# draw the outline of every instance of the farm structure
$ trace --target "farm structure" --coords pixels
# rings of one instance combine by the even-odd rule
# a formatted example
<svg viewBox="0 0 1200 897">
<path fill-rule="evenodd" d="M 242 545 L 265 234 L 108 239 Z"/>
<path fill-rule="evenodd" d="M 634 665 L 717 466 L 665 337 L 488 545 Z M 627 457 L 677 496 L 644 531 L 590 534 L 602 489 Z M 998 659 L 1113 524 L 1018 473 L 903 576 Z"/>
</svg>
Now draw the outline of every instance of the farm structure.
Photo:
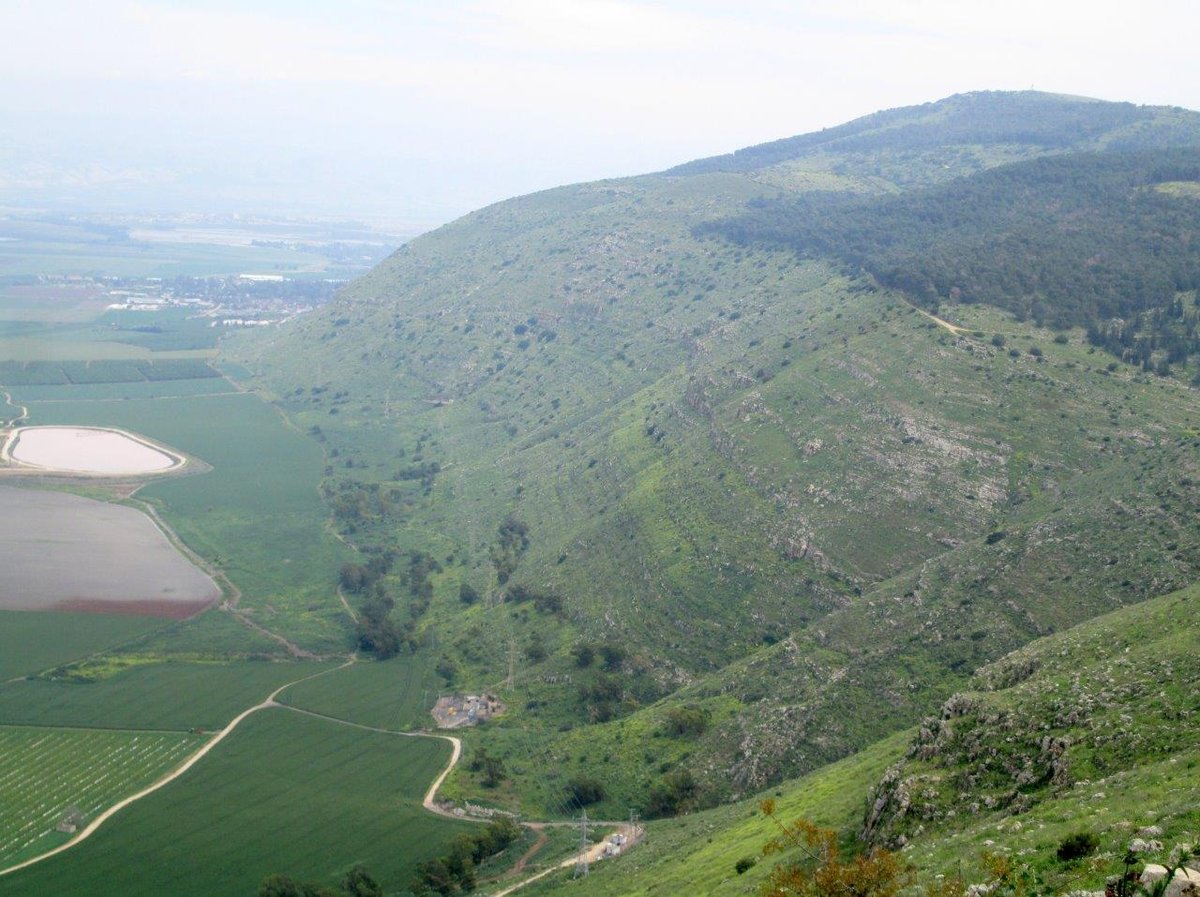
<svg viewBox="0 0 1200 897">
<path fill-rule="evenodd" d="M 495 716 L 499 716 L 508 708 L 491 694 L 482 695 L 453 695 L 440 697 L 431 712 L 439 728 L 458 728 L 474 726 Z"/>
</svg>

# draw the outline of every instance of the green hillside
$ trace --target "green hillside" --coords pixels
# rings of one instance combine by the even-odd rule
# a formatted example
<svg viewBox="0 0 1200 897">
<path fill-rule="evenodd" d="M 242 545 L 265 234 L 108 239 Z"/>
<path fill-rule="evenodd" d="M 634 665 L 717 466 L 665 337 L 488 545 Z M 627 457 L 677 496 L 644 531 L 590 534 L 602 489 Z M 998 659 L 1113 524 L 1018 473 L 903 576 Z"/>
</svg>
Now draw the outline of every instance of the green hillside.
<svg viewBox="0 0 1200 897">
<path fill-rule="evenodd" d="M 737 172 L 780 183 L 811 177 L 813 172 L 826 172 L 843 177 L 857 177 L 877 190 L 942 182 L 1001 164 L 1048 154 L 1106 150 L 1127 150 L 1194 146 L 1200 121 L 1195 112 L 1178 108 L 1152 107 L 1031 91 L 1004 92 L 983 91 L 955 95 L 940 101 L 877 112 L 836 127 L 741 149 L 731 154 L 692 161 L 668 170 L 673 176 L 718 172 Z"/>
<path fill-rule="evenodd" d="M 1196 805 L 1195 770 L 1200 751 L 1194 736 L 1200 658 L 1186 625 L 1200 608 L 1200 589 L 1191 588 L 1108 614 L 1032 644 L 984 668 L 934 716 L 923 721 L 915 734 L 893 737 L 854 756 L 762 795 L 774 797 L 783 820 L 803 817 L 838 830 L 852 843 L 867 824 L 870 838 L 906 845 L 901 852 L 925 883 L 960 872 L 969 884 L 988 880 L 980 859 L 986 850 L 1013 856 L 1035 881 L 1038 895 L 1095 890 L 1120 870 L 1126 847 L 1138 834 L 1163 846 L 1144 855 L 1149 860 L 1166 859 L 1175 845 L 1192 843 L 1200 818 Z M 595 865 L 585 882 L 570 881 L 565 874 L 528 889 L 527 894 L 629 895 L 662 893 L 751 894 L 777 858 L 760 856 L 762 847 L 776 832 L 752 800 L 649 825 L 646 843 L 624 858 Z M 1063 862 L 1055 855 L 1063 839 L 1081 831 L 1097 837 L 1097 851 L 1082 860 Z M 745 857 L 758 862 L 742 875 L 734 865 Z"/>
<path fill-rule="evenodd" d="M 434 656 L 442 690 L 499 688 L 509 715 L 467 735 L 468 753 L 482 748 L 503 758 L 504 780 L 490 789 L 468 768 L 449 781 L 448 794 L 558 816 L 579 810 L 572 779 L 598 774 L 607 785 L 597 813 L 681 811 L 747 794 L 847 755 L 916 722 L 965 684 L 974 669 L 1038 637 L 1189 584 L 1197 578 L 1195 445 L 1200 399 L 1181 379 L 1147 373 L 1088 343 L 1083 328 L 1054 331 L 988 303 L 940 305 L 940 322 L 910 305 L 911 297 L 837 255 L 706 236 L 712 224 L 777 201 L 781 189 L 901 194 L 994 165 L 1050 154 L 1066 169 L 1095 149 L 1174 153 L 1167 147 L 1200 141 L 1196 114 L 1029 94 L 975 94 L 864 120 L 836 140 L 804 138 L 791 150 L 746 156 L 755 163 L 694 165 L 661 175 L 560 188 L 487 207 L 407 245 L 326 308 L 223 348 L 325 453 L 324 495 L 337 529 L 381 575 L 351 578 L 351 599 Z M 1187 215 L 1162 223 L 1179 245 L 1191 239 Z M 654 787 L 684 769 L 695 778 L 667 796 Z M 1191 309 L 1192 285 L 1180 283 L 1172 299 Z"/>
<path fill-rule="evenodd" d="M 1175 318 L 1185 317 L 1176 293 L 1195 291 L 1200 279 L 1193 243 L 1200 221 L 1200 203 L 1178 188 L 1200 179 L 1200 149 L 1072 154 L 1016 163 L 934 187 L 890 197 L 861 199 L 826 193 L 759 201 L 748 212 L 700 229 L 744 244 L 757 243 L 787 247 L 809 257 L 835 258 L 869 271 L 881 284 L 899 289 L 929 309 L 943 302 L 985 303 L 1009 310 L 1016 316 L 1063 327 L 1083 324 L 1099 332 L 1110 328 L 1113 318 L 1136 324 L 1139 315 L 1176 306 Z M 1180 347 L 1170 361 L 1185 361 L 1195 351 L 1193 327 Z"/>
</svg>

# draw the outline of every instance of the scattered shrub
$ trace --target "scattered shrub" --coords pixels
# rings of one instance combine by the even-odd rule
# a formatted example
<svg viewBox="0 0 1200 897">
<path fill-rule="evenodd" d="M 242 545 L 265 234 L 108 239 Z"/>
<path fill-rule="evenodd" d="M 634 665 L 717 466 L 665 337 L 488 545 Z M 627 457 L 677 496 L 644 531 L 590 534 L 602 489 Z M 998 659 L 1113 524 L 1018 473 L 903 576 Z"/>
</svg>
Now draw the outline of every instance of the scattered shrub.
<svg viewBox="0 0 1200 897">
<path fill-rule="evenodd" d="M 1071 834 L 1065 837 L 1058 846 L 1056 853 L 1058 860 L 1062 862 L 1068 862 L 1092 855 L 1099 848 L 1099 838 L 1094 833 L 1083 831 Z"/>
<path fill-rule="evenodd" d="M 603 783 L 595 778 L 581 774 L 575 776 L 567 783 L 566 790 L 568 798 L 581 806 L 585 806 L 600 802 L 605 798 L 606 794 Z"/>
<path fill-rule="evenodd" d="M 696 705 L 690 704 L 682 707 L 673 708 L 667 712 L 665 722 L 665 730 L 668 735 L 675 737 L 695 738 L 702 734 L 707 728 L 710 716 L 708 709 Z"/>
<path fill-rule="evenodd" d="M 690 771 L 686 769 L 677 769 L 666 774 L 662 780 L 651 787 L 646 807 L 646 815 L 652 818 L 676 815 L 695 806 L 699 790 L 698 784 Z"/>
</svg>

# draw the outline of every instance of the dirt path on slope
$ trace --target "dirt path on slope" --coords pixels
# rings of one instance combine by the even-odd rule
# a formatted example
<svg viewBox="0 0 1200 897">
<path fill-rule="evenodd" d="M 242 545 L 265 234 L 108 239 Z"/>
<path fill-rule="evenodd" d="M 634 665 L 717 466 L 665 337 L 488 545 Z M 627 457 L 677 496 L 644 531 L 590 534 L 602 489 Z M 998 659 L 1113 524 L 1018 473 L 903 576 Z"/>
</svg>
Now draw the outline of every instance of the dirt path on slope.
<svg viewBox="0 0 1200 897">
<path fill-rule="evenodd" d="M 491 897 L 505 897 L 557 871 L 574 867 L 579 860 L 579 856 L 572 856 L 529 877 L 492 894 Z M 644 830 L 641 826 L 631 827 L 627 822 L 619 825 L 619 832 L 627 837 L 617 855 L 621 855 L 637 844 L 644 836 Z M 595 863 L 607 858 L 607 839 L 604 839 L 587 849 L 586 858 L 588 863 Z"/>
<path fill-rule="evenodd" d="M 349 617 L 352 623 L 357 626 L 359 620 L 358 616 L 349 603 L 343 591 L 342 587 L 339 582 L 336 588 L 336 594 Z"/>
<path fill-rule="evenodd" d="M 935 315 L 903 298 L 904 302 L 919 313 L 956 336 L 965 333 L 970 333 L 969 329 L 952 323 Z"/>
<path fill-rule="evenodd" d="M 548 842 L 548 836 L 543 825 L 535 823 L 529 823 L 528 827 L 537 832 L 537 838 L 534 844 L 521 856 L 510 870 L 510 874 L 519 874 L 524 872 L 529 862 Z"/>
</svg>

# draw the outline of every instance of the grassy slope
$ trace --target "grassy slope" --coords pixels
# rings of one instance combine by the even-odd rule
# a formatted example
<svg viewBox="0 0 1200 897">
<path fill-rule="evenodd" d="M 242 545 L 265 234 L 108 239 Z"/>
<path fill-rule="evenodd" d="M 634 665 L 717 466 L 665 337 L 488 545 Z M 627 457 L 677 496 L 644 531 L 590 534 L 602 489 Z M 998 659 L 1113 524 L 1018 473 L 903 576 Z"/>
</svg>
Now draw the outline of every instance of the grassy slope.
<svg viewBox="0 0 1200 897">
<path fill-rule="evenodd" d="M 779 340 L 773 378 L 740 386 L 737 369 L 710 374 L 697 414 L 679 396 L 689 385 L 677 379 L 674 407 L 639 395 L 608 414 L 606 454 L 584 433 L 569 461 L 545 448 L 546 464 L 529 463 L 521 499 L 536 536 L 525 565 L 538 562 L 570 600 L 574 619 L 595 620 L 609 607 L 637 607 L 608 625 L 628 640 L 704 664 L 750 649 L 763 638 L 808 623 L 789 652 L 779 648 L 692 687 L 683 697 L 735 694 L 743 712 L 725 715 L 703 746 L 752 788 L 788 769 L 809 768 L 863 744 L 944 696 L 958 675 L 1042 632 L 1189 580 L 1191 534 L 1177 526 L 1193 499 L 1185 474 L 1187 447 L 1175 441 L 1196 420 L 1196 400 L 1173 384 L 1112 375 L 1075 340 L 1066 346 L 1012 321 L 986 320 L 1024 345 L 1046 345 L 1045 363 L 993 350 L 987 339 L 953 338 L 888 296 L 833 294 L 807 327 L 784 333 L 796 346 L 834 336 L 833 345 L 788 352 Z M 534 615 L 476 608 L 458 620 L 460 635 L 442 637 L 464 655 L 500 663 L 507 635 L 523 643 L 537 630 L 553 649 L 569 643 L 560 629 Z M 560 685 L 530 683 L 528 698 L 559 703 L 550 727 L 572 712 L 578 675 L 565 658 L 529 675 L 560 678 Z M 1066 570 L 1098 556 L 1096 517 L 1114 521 L 1105 545 L 1119 563 L 1102 567 L 1082 586 L 1055 585 Z M 584 523 L 590 537 L 558 538 L 539 552 L 537 533 L 570 534 L 588 506 L 601 507 L 625 490 L 616 519 Z M 883 650 L 856 635 L 884 625 L 917 636 L 931 620 L 943 635 L 938 645 L 898 640 Z M 787 541 L 808 538 L 836 576 L 803 557 L 787 559 Z M 581 732 L 547 754 L 557 766 L 563 763 L 595 735 Z M 867 707 L 880 687 L 892 698 L 886 713 L 843 714 L 845 706 Z M 643 793 L 661 758 L 631 777 L 618 794 Z M 755 768 L 729 753 L 747 734 L 757 742 Z M 612 752 L 639 740 L 645 725 L 613 737 Z M 983 536 L 1011 524 L 1014 537 L 988 546 Z M 799 742 L 779 731 L 799 723 L 814 735 Z M 1120 517 L 1145 513 L 1154 525 L 1131 529 Z M 1045 590 L 1069 591 L 1071 601 L 1044 603 Z M 455 578 L 448 578 L 442 606 L 452 608 Z M 1087 495 L 1069 510 L 1061 499 L 1073 492 Z M 669 395 L 670 374 L 650 390 Z M 795 402 L 808 412 L 798 433 Z M 926 401 L 931 382 L 939 384 L 937 401 Z M 713 454 L 712 443 L 726 445 L 729 457 Z M 779 593 L 797 595 L 794 603 L 780 604 Z M 1182 559 L 1157 551 L 1170 543 Z M 648 419 L 664 437 L 647 436 Z M 903 600 L 924 588 L 925 601 Z M 520 734 L 513 753 L 528 752 Z"/>
<path fill-rule="evenodd" d="M 597 863 L 585 881 L 570 881 L 570 872 L 559 874 L 525 892 L 530 895 L 558 893 L 567 889 L 578 895 L 612 895 L 679 894 L 732 895 L 753 893 L 769 869 L 769 861 L 761 862 L 743 875 L 736 875 L 734 865 L 744 857 L 759 858 L 763 844 L 777 832 L 773 823 L 760 813 L 758 797 L 682 817 L 648 823 L 646 841 L 622 859 Z M 862 784 L 878 777 L 903 746 L 904 736 L 894 736 L 861 752 L 759 797 L 774 797 L 781 819 L 806 818 L 824 826 L 842 830 L 852 829 L 860 820 L 866 792 Z"/>
<path fill-rule="evenodd" d="M 1195 774 L 1200 755 L 1191 721 L 1196 714 L 1200 660 L 1186 622 L 1200 608 L 1200 588 L 1194 587 L 1104 615 L 1027 646 L 982 669 L 948 712 L 923 722 L 919 733 L 893 737 L 853 756 L 776 789 L 782 819 L 804 817 L 853 837 L 861 831 L 867 809 L 879 795 L 890 795 L 877 836 L 908 839 L 904 853 L 924 880 L 961 870 L 969 882 L 985 880 L 978 858 L 985 849 L 1011 854 L 1038 875 L 1047 894 L 1098 886 L 1118 869 L 1127 844 L 1142 826 L 1159 825 L 1165 850 L 1193 838 L 1200 821 Z M 733 874 L 733 864 L 743 856 L 755 856 L 774 831 L 748 801 L 650 825 L 647 843 L 619 861 L 597 865 L 585 884 L 555 878 L 529 893 L 634 894 L 666 893 L 751 894 L 772 860 L 765 860 L 741 878 Z M 1083 830 L 1097 834 L 1101 850 L 1089 860 L 1064 865 L 1054 858 L 1058 844 L 1066 835 Z M 1054 784 L 1042 742 L 1044 738 L 1066 739 L 1066 777 Z M 883 779 L 884 768 L 894 769 L 872 794 L 862 784 Z M 903 814 L 896 813 L 901 790 L 912 802 Z"/>
<path fill-rule="evenodd" d="M 433 817 L 420 807 L 421 794 L 449 756 L 446 742 L 378 734 L 304 717 L 290 711 L 272 710 L 253 717 L 188 775 L 124 811 L 88 841 L 49 862 L 0 878 L 0 894 L 73 893 L 135 895 L 171 894 L 238 897 L 252 891 L 266 874 L 284 871 L 297 877 L 334 884 L 357 862 L 363 862 L 390 891 L 405 887 L 416 862 L 438 853 L 446 841 L 467 825 Z"/>
<path fill-rule="evenodd" d="M 1193 720 L 1200 711 L 1200 655 L 1186 623 L 1200 610 L 1200 587 L 1192 587 L 1082 624 L 1057 636 L 1034 643 L 980 670 L 939 716 L 925 720 L 907 755 L 875 795 L 885 799 L 873 836 L 882 840 L 913 839 L 913 856 L 921 865 L 947 867 L 956 851 L 980 849 L 989 837 L 1023 853 L 1055 889 L 1071 875 L 1084 875 L 1091 885 L 1118 861 L 1131 834 L 1151 823 L 1163 828 L 1162 842 L 1168 846 L 1193 837 L 1200 820 L 1195 772 L 1200 753 Z M 1053 849 L 1064 835 L 1083 827 L 1099 835 L 1104 856 L 1083 868 L 1063 870 L 1053 862 Z M 910 808 L 899 813 L 896 798 L 902 790 L 911 796 Z"/>
<path fill-rule="evenodd" d="M 510 718 L 468 738 L 504 756 L 513 779 L 487 798 L 541 813 L 573 813 L 560 788 L 571 772 L 600 773 L 611 790 L 598 815 L 623 816 L 671 764 L 695 769 L 717 798 L 742 793 L 831 760 L 911 722 L 963 681 L 972 667 L 1041 634 L 1195 577 L 1193 458 L 1197 399 L 1176 384 L 1103 371 L 1106 359 L 981 309 L 947 309 L 983 337 L 953 337 L 890 296 L 823 265 L 693 239 L 690 227 L 784 186 L 890 190 L 935 159 L 900 154 L 872 173 L 870 156 L 823 159 L 802 171 L 633 180 L 567 188 L 490 207 L 409 247 L 330 308 L 237 354 L 268 379 L 301 429 L 319 426 L 325 449 L 286 433 L 265 406 L 248 396 L 112 403 L 40 403 L 37 413 L 126 424 L 193 451 L 221 471 L 147 488 L 200 552 L 224 562 L 260 619 L 323 649 L 340 649 L 344 630 L 330 587 L 341 554 L 328 536 L 314 486 L 322 462 L 331 491 L 377 484 L 390 495 L 386 514 L 341 523 L 355 541 L 433 551 L 447 569 L 435 577 L 429 662 L 359 666 L 285 694 L 295 704 L 378 725 L 420 724 L 429 665 L 441 653 L 456 661 L 458 685 L 494 687 L 512 643 L 522 652 Z M 35 889 L 128 888 L 120 875 L 155 850 L 181 866 L 148 875 L 147 888 L 245 891 L 266 870 L 333 880 L 357 855 L 402 885 L 405 865 L 451 832 L 438 832 L 398 859 L 367 802 L 323 816 L 310 809 L 349 791 L 368 801 L 393 755 L 270 716 L 254 723 L 228 757 L 141 808 L 94 843 L 25 879 Z M 667 824 L 625 864 L 644 863 L 621 887 L 744 890 L 765 867 L 736 880 L 731 867 L 768 834 L 744 803 Z M 510 512 L 529 522 L 532 541 L 513 580 L 566 597 L 561 619 L 523 606 L 461 608 L 459 582 L 496 589 L 488 558 L 498 523 Z M 865 789 L 896 750 L 893 742 L 813 775 L 784 808 L 852 829 Z M 573 666 L 568 647 L 613 638 L 630 645 L 617 721 L 591 727 L 577 689 L 603 676 Z M 253 650 L 224 615 L 207 614 L 156 639 L 154 650 Z M 694 741 L 661 735 L 667 712 L 685 702 L 709 708 L 709 730 Z M 1168 798 L 1176 770 L 1160 763 L 1153 782 L 1136 771 L 1111 785 L 1128 807 L 1135 787 Z M 225 698 L 184 702 L 163 724 L 228 712 Z M 1020 349 L 1041 345 L 1047 360 L 992 351 L 987 336 L 999 329 Z M 250 798 L 274 801 L 261 813 L 246 806 L 246 782 L 266 769 L 280 776 Z M 215 818 L 232 819 L 240 856 L 202 830 Z M 146 669 L 110 680 L 167 686 L 178 672 Z M 430 490 L 403 473 L 433 459 L 444 467 Z M 1079 806 L 1044 804 L 1042 824 L 1066 826 Z M 268 536 L 250 522 L 264 503 L 285 510 Z M 1005 159 L 1006 148 L 960 154 L 965 168 Z M 362 765 L 311 764 L 332 743 Z M 476 798 L 481 786 L 465 770 L 448 790 Z M 404 786 L 415 796 L 437 765 L 414 770 Z M 954 849 L 931 840 L 925 860 L 935 866 Z M 544 663 L 529 660 L 535 637 L 551 652 Z M 253 437 L 231 451 L 226 426 Z M 214 886 L 210 870 L 229 866 L 229 878 Z M 220 438 L 206 413 L 219 408 Z M 667 866 L 690 849 L 687 866 Z"/>
</svg>

